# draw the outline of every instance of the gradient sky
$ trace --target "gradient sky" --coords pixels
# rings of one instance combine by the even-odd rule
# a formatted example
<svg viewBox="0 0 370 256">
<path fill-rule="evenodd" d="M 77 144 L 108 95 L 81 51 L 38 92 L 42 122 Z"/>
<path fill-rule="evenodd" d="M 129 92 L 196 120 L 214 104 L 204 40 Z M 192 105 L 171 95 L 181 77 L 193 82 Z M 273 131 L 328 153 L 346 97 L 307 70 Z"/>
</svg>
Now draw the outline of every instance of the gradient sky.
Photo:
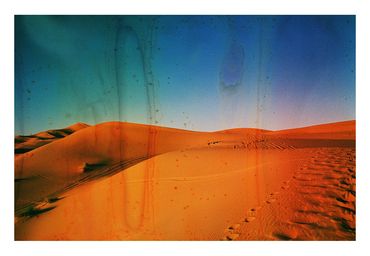
<svg viewBox="0 0 370 256">
<path fill-rule="evenodd" d="M 106 121 L 118 120 L 195 130 L 208 131 L 239 127 L 256 127 L 275 130 L 338 121 L 355 119 L 355 16 L 15 16 L 15 134 L 29 134 L 48 129 L 65 127 L 77 122 L 95 124 Z"/>
</svg>

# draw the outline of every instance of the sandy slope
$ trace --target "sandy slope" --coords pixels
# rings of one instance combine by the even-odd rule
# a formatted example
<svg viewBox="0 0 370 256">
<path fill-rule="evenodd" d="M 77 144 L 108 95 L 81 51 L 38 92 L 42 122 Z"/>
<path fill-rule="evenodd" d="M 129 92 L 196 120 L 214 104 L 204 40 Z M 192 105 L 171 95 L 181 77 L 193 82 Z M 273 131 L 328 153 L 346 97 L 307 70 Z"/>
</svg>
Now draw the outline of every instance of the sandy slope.
<svg viewBox="0 0 370 256">
<path fill-rule="evenodd" d="M 321 148 L 313 150 L 307 150 L 306 154 L 311 160 L 302 162 L 299 168 L 295 169 L 292 177 L 283 182 L 282 186 L 265 195 L 265 199 L 257 210 L 253 212 L 249 209 L 243 218 L 228 227 L 237 226 L 237 229 L 230 228 L 225 231 L 223 239 L 252 240 L 355 240 L 355 192 L 355 148 Z"/>
<path fill-rule="evenodd" d="M 270 131 L 266 133 L 271 134 L 278 137 L 289 138 L 312 139 L 322 139 L 345 140 L 355 140 L 355 121 L 342 121 L 344 122 L 331 123 L 327 124 L 317 125 L 307 127 L 290 129 L 278 131 Z"/>
<path fill-rule="evenodd" d="M 223 140 L 232 141 L 237 140 L 234 134 L 204 133 L 129 123 L 109 122 L 86 128 L 68 136 L 18 156 L 15 161 L 16 194 L 16 208 L 27 205 L 32 202 L 62 189 L 69 184 L 83 178 L 87 172 L 115 165 L 124 165 L 128 162 L 133 164 L 156 155 L 175 150 L 216 144 Z"/>
<path fill-rule="evenodd" d="M 16 159 L 16 178 L 25 180 L 17 181 L 16 200 L 16 240 L 23 240 L 162 240 L 174 240 L 295 239 L 318 240 L 354 239 L 355 197 L 355 152 L 354 148 L 355 122 L 349 122 L 291 130 L 275 132 L 252 129 L 236 129 L 211 133 L 204 133 L 150 126 L 113 122 L 87 128 L 69 136 L 24 154 Z M 328 223 L 333 223 L 324 228 L 313 223 Z M 292 230 L 286 230 L 286 226 L 293 226 Z"/>
<path fill-rule="evenodd" d="M 31 135 L 24 135 L 26 136 L 19 135 L 15 137 L 15 152 L 16 156 L 33 150 L 37 148 L 50 143 L 54 141 L 65 137 L 89 126 L 89 125 L 82 123 L 78 123 L 62 129 L 50 130 Z"/>
</svg>

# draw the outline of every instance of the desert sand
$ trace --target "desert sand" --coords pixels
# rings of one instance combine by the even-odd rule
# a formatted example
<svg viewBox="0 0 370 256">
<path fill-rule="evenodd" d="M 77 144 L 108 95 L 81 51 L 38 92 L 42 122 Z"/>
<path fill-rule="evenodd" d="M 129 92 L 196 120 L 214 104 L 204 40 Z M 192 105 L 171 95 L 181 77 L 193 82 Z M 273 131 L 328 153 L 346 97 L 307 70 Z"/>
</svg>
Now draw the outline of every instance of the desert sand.
<svg viewBox="0 0 370 256">
<path fill-rule="evenodd" d="M 16 156 L 23 153 L 33 150 L 41 146 L 45 145 L 54 141 L 65 137 L 81 129 L 88 127 L 88 125 L 83 123 L 77 123 L 73 125 L 65 128 L 64 129 L 50 130 L 31 135 L 27 135 L 25 136 L 19 135 L 15 137 L 15 154 Z"/>
<path fill-rule="evenodd" d="M 16 137 L 15 178 L 15 240 L 355 240 L 355 202 L 356 190 L 355 121 L 342 122 L 278 131 L 242 128 L 213 132 L 199 132 L 129 123 L 111 122 L 91 126 L 79 124 L 59 130 L 46 132 L 28 137 Z"/>
</svg>

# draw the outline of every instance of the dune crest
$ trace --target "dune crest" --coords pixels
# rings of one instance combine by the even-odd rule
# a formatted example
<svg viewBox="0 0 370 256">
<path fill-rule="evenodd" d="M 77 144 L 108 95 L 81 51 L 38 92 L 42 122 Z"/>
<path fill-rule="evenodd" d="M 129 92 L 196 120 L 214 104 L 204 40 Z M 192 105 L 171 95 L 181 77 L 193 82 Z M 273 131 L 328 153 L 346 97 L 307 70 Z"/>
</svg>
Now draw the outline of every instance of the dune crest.
<svg viewBox="0 0 370 256">
<path fill-rule="evenodd" d="M 306 127 L 289 129 L 277 131 L 273 131 L 268 133 L 269 134 L 285 136 L 289 138 L 305 138 L 336 139 L 346 139 L 355 140 L 356 123 L 355 120 L 346 121 L 317 125 L 315 125 Z"/>
<path fill-rule="evenodd" d="M 57 140 L 68 136 L 75 132 L 90 126 L 84 123 L 77 123 L 62 129 L 58 129 L 41 132 L 31 135 L 19 135 L 15 137 L 15 154 L 17 155 L 22 154 L 28 152 Z"/>
</svg>

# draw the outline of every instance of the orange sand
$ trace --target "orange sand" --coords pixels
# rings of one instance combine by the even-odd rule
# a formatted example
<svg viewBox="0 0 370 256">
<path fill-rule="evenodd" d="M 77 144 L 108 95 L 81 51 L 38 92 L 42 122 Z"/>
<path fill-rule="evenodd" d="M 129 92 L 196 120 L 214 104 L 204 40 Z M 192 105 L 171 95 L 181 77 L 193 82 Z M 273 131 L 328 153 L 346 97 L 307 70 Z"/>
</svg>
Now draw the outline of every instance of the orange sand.
<svg viewBox="0 0 370 256">
<path fill-rule="evenodd" d="M 237 129 L 215 132 L 197 132 L 127 123 L 112 122 L 79 129 L 69 135 L 24 153 L 18 154 L 15 160 L 16 193 L 15 212 L 15 240 L 270 240 L 355 240 L 355 121 L 343 122 L 274 132 L 255 129 Z"/>
</svg>

